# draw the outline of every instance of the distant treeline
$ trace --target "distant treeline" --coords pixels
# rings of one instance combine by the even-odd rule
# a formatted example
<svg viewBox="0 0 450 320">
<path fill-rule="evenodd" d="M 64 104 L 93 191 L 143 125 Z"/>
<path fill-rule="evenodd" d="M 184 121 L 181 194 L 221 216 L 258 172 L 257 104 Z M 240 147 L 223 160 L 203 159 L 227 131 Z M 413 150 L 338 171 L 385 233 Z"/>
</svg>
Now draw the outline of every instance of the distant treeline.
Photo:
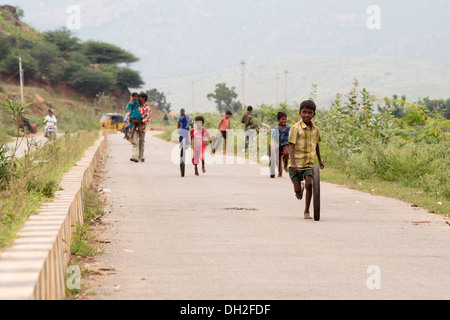
<svg viewBox="0 0 450 320">
<path fill-rule="evenodd" d="M 80 92 L 93 97 L 100 92 L 116 91 L 122 93 L 130 88 L 140 88 L 144 83 L 139 72 L 131 69 L 127 65 L 138 61 L 139 59 L 131 53 L 111 44 L 95 41 L 82 41 L 73 35 L 71 31 L 66 28 L 40 33 L 34 31 L 24 23 L 19 20 L 19 14 L 6 10 L 0 10 L 0 30 L 8 30 L 8 32 L 0 32 L 0 71 L 12 76 L 18 74 L 19 68 L 18 58 L 22 58 L 24 73 L 25 78 L 41 81 L 49 84 L 61 82 L 67 82 Z"/>
</svg>

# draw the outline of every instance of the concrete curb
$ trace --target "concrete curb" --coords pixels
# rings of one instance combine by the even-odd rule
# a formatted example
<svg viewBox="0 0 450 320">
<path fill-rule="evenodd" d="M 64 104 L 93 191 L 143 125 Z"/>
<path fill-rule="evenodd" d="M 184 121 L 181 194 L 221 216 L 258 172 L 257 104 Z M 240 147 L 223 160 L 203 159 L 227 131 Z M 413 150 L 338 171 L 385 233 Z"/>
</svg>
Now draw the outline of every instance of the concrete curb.
<svg viewBox="0 0 450 320">
<path fill-rule="evenodd" d="M 4 251 L 0 256 L 0 300 L 60 300 L 65 298 L 65 276 L 70 256 L 72 235 L 75 230 L 77 222 L 83 223 L 83 194 L 84 188 L 90 185 L 93 180 L 94 173 L 106 144 L 105 136 L 103 135 L 85 153 L 82 159 L 68 172 L 64 175 L 60 184 L 62 190 L 56 193 L 53 201 L 43 204 L 37 215 L 31 216 L 24 226 L 18 233 L 14 246 Z"/>
</svg>

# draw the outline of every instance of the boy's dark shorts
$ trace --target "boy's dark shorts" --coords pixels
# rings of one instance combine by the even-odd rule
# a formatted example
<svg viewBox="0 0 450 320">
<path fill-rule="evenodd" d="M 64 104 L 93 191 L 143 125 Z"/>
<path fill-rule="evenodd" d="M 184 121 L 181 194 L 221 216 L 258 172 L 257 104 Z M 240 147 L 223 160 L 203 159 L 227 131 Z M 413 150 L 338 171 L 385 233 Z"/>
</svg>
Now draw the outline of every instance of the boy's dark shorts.
<svg viewBox="0 0 450 320">
<path fill-rule="evenodd" d="M 304 181 L 306 176 L 313 176 L 313 170 L 312 168 L 308 168 L 302 169 L 298 171 L 293 171 L 290 167 L 289 170 L 289 175 L 293 184 L 295 184 L 299 182 Z"/>
</svg>

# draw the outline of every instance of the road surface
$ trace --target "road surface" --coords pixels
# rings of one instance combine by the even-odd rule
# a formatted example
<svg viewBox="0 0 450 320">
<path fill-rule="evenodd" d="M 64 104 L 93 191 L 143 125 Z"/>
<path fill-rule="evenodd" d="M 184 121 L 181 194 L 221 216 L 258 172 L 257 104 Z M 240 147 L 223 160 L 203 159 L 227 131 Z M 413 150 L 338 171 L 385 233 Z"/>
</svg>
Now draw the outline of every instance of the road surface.
<svg viewBox="0 0 450 320">
<path fill-rule="evenodd" d="M 42 146 L 46 144 L 49 140 L 44 136 L 44 133 L 38 133 L 34 135 L 29 135 L 28 138 L 19 138 L 17 144 L 17 148 L 15 154 L 18 158 L 22 157 L 26 151 L 27 151 L 29 147 L 32 152 L 34 149 L 34 143 L 38 143 Z M 13 151 L 16 146 L 16 139 L 12 142 L 6 143 L 6 146 L 10 149 L 8 153 L 7 152 L 7 156 L 11 156 Z M 58 138 L 64 134 L 57 134 Z"/>
<path fill-rule="evenodd" d="M 105 252 L 88 263 L 87 268 L 99 273 L 84 280 L 87 294 L 82 299 L 219 300 L 290 300 L 317 299 L 450 299 L 450 285 L 450 229 L 447 218 L 432 214 L 397 200 L 371 195 L 322 182 L 322 222 L 303 220 L 303 201 L 296 200 L 289 178 L 273 179 L 263 176 L 259 165 L 207 165 L 207 174 L 194 177 L 192 164 L 187 166 L 187 176 L 181 179 L 178 165 L 171 161 L 170 154 L 176 145 L 151 137 L 147 137 L 147 163 L 141 164 L 130 163 L 131 146 L 119 135 L 110 135 L 102 187 L 112 190 L 107 196 L 108 213 L 102 218 L 103 225 L 97 227 L 95 233 Z"/>
</svg>

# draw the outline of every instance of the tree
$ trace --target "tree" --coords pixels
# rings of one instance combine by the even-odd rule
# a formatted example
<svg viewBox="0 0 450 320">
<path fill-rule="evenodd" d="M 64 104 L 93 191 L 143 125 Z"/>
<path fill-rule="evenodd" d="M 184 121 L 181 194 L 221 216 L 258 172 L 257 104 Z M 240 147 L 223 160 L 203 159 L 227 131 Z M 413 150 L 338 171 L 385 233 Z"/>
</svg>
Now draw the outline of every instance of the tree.
<svg viewBox="0 0 450 320">
<path fill-rule="evenodd" d="M 417 104 L 424 105 L 430 112 L 434 113 L 436 112 L 440 114 L 446 118 L 446 119 L 450 119 L 450 99 L 445 100 L 443 99 L 431 99 L 427 97 L 423 99 L 419 99 L 419 100 Z"/>
<path fill-rule="evenodd" d="M 57 46 L 61 53 L 67 58 L 71 52 L 78 51 L 81 47 L 79 38 L 73 36 L 72 32 L 64 27 L 54 31 L 48 31 L 43 34 L 45 41 L 53 44 Z"/>
<path fill-rule="evenodd" d="M 22 59 L 22 64 L 24 76 L 27 78 L 34 78 L 38 69 L 37 62 L 24 52 L 13 50 L 2 62 L 2 70 L 11 75 L 19 74 L 19 57 L 23 58 Z"/>
<path fill-rule="evenodd" d="M 113 73 L 102 70 L 89 67 L 85 67 L 80 69 L 74 73 L 70 82 L 78 91 L 82 92 L 94 97 L 101 92 L 108 91 L 112 87 L 116 86 L 115 77 Z"/>
<path fill-rule="evenodd" d="M 242 110 L 242 104 L 235 100 L 238 96 L 235 91 L 235 87 L 228 88 L 225 83 L 216 84 L 216 88 L 214 92 L 207 95 L 208 100 L 215 102 L 217 110 L 221 113 L 225 113 L 226 111 L 239 112 Z"/>
<path fill-rule="evenodd" d="M 7 57 L 10 52 L 10 45 L 9 45 L 4 37 L 0 37 L 0 61 Z"/>
<path fill-rule="evenodd" d="M 82 50 L 92 64 L 109 64 L 116 65 L 122 63 L 134 63 L 140 60 L 132 54 L 124 50 L 119 47 L 112 44 L 102 42 L 94 41 L 88 41 L 82 44 Z"/>
<path fill-rule="evenodd" d="M 57 73 L 57 69 L 61 69 L 56 67 L 59 63 L 58 59 L 60 52 L 57 46 L 53 44 L 49 43 L 42 42 L 38 42 L 31 50 L 31 56 L 36 60 L 39 72 L 44 75 L 51 77 Z"/>
<path fill-rule="evenodd" d="M 146 93 L 148 97 L 148 101 L 153 103 L 158 106 L 159 109 L 165 113 L 170 113 L 171 111 L 171 103 L 168 103 L 166 99 L 164 92 L 160 92 L 156 89 L 152 89 L 145 92 Z"/>
<path fill-rule="evenodd" d="M 127 67 L 119 67 L 121 68 L 116 68 L 115 73 L 118 88 L 122 91 L 126 91 L 130 89 L 131 88 L 141 88 L 144 83 L 138 71 L 133 70 Z"/>
<path fill-rule="evenodd" d="M 18 18 L 21 19 L 24 17 L 25 13 L 23 9 L 21 7 L 17 6 L 16 7 L 16 13 Z"/>
<path fill-rule="evenodd" d="M 379 107 L 378 110 L 380 112 L 387 112 L 391 114 L 395 117 L 399 119 L 408 116 L 408 111 L 405 107 L 406 100 L 406 96 L 404 95 L 399 99 L 398 100 L 398 95 L 394 94 L 392 99 L 387 98 L 384 98 L 385 106 L 383 107 Z"/>
</svg>

